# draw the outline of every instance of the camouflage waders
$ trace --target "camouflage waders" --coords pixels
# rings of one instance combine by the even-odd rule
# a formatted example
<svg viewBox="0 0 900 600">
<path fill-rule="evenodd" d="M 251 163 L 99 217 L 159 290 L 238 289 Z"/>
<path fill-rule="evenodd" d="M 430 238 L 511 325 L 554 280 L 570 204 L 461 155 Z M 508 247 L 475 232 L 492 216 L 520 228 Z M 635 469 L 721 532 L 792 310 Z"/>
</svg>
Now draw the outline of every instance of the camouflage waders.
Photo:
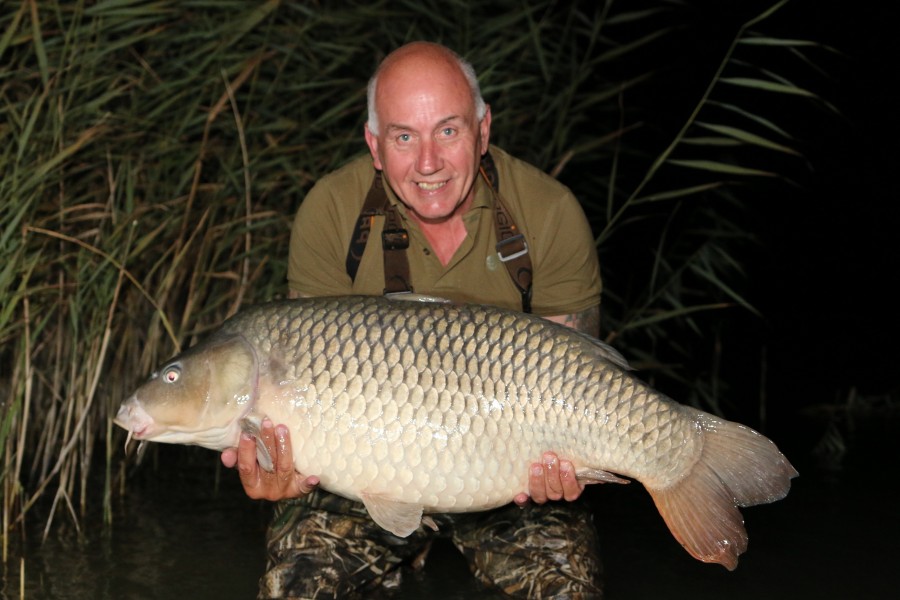
<svg viewBox="0 0 900 600">
<path fill-rule="evenodd" d="M 582 503 L 554 502 L 520 508 L 513 504 L 482 513 L 432 515 L 440 532 L 422 526 L 407 538 L 399 538 L 382 529 L 370 519 L 363 505 L 317 489 L 313 494 L 301 500 L 279 502 L 267 535 L 267 571 L 260 581 L 260 599 L 288 598 L 292 599 L 359 598 L 376 591 L 399 587 L 402 565 L 422 566 L 431 543 L 436 536 L 447 536 L 464 555 L 472 572 L 484 585 L 516 598 L 585 600 L 602 598 L 602 572 L 597 535 L 589 512 Z"/>
</svg>

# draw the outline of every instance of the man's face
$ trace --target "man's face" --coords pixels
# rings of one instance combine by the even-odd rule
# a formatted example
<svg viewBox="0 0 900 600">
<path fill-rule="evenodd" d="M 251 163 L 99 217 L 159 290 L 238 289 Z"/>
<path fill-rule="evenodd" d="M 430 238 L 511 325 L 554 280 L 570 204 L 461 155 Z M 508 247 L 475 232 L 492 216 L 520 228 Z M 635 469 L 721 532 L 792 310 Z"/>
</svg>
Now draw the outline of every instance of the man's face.
<svg viewBox="0 0 900 600">
<path fill-rule="evenodd" d="M 365 134 L 374 162 L 398 197 L 412 212 L 414 217 L 425 223 L 443 223 L 455 213 L 463 214 L 471 203 L 481 156 L 487 151 L 490 125 L 490 108 L 480 122 L 476 120 L 474 102 L 465 78 L 455 65 L 442 61 L 408 60 L 384 71 L 379 77 L 376 93 L 376 102 L 380 132 L 377 136 L 366 130 Z"/>
</svg>

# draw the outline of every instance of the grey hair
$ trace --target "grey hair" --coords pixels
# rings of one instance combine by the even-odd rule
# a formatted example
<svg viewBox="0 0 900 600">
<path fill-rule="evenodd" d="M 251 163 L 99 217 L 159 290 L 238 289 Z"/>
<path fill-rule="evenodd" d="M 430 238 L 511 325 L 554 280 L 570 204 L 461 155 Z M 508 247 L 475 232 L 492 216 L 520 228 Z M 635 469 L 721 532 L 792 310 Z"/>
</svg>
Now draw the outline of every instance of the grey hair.
<svg viewBox="0 0 900 600">
<path fill-rule="evenodd" d="M 470 63 L 453 51 L 441 46 L 453 59 L 461 70 L 470 88 L 475 106 L 476 119 L 480 122 L 486 114 L 486 104 L 482 96 L 475 69 Z M 367 84 L 367 109 L 368 113 L 367 126 L 370 133 L 377 136 L 379 132 L 379 125 L 375 102 L 375 95 L 378 79 L 386 60 L 381 63 Z"/>
</svg>

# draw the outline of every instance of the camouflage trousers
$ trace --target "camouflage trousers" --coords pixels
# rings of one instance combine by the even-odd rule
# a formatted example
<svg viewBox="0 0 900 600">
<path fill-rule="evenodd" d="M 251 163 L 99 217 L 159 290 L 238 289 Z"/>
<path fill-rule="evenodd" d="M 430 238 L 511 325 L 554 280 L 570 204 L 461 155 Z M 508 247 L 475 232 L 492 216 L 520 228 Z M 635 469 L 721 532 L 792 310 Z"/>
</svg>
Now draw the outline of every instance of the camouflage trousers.
<svg viewBox="0 0 900 600">
<path fill-rule="evenodd" d="M 484 585 L 516 598 L 585 600 L 602 598 L 602 572 L 597 535 L 589 512 L 582 503 L 557 502 L 521 508 L 513 504 L 490 511 L 478 513 L 432 515 L 439 532 L 423 526 L 406 538 L 399 538 L 382 529 L 371 520 L 362 504 L 318 490 L 302 500 L 279 502 L 267 534 L 267 571 L 260 581 L 260 599 L 288 599 L 361 598 L 399 586 L 402 566 L 422 567 L 432 541 L 438 536 L 448 537 L 463 554 L 472 572 Z"/>
</svg>

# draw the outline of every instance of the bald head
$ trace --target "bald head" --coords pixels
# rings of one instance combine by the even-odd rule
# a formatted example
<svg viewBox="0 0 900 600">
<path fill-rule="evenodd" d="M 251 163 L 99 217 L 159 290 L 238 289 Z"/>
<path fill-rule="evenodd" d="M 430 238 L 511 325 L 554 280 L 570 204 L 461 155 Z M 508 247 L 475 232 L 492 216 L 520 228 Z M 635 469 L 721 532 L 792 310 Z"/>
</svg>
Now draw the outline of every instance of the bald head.
<svg viewBox="0 0 900 600">
<path fill-rule="evenodd" d="M 473 102 L 476 119 L 480 121 L 485 115 L 486 105 L 482 97 L 474 68 L 457 54 L 445 46 L 428 42 L 412 42 L 401 47 L 389 54 L 381 63 L 369 82 L 367 92 L 368 116 L 367 127 L 372 134 L 378 135 L 379 129 L 378 103 L 384 100 L 380 81 L 406 78 L 429 79 L 437 86 L 465 85 L 469 90 Z"/>
</svg>

